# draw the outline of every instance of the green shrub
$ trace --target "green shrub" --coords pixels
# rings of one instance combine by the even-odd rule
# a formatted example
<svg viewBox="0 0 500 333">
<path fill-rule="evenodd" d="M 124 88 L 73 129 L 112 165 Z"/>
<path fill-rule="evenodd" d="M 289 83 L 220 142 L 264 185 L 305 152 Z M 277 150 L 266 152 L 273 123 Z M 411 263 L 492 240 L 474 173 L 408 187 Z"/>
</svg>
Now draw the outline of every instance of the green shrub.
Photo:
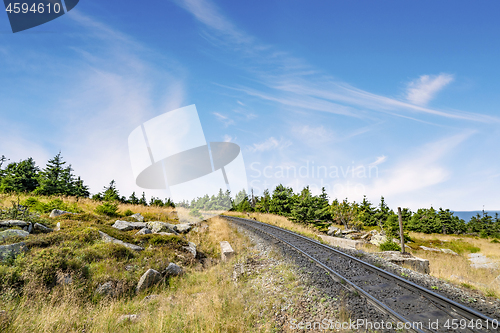
<svg viewBox="0 0 500 333">
<path fill-rule="evenodd" d="M 387 239 L 385 242 L 381 243 L 379 247 L 381 251 L 401 251 L 401 246 L 390 239 Z"/>
<path fill-rule="evenodd" d="M 187 241 L 180 237 L 175 235 L 167 235 L 149 234 L 144 235 L 137 236 L 138 242 L 146 242 L 149 244 L 157 246 L 164 245 L 171 245 L 175 248 L 179 249 L 183 247 L 188 245 Z"/>
<path fill-rule="evenodd" d="M 102 202 L 104 203 L 96 207 L 95 211 L 97 214 L 106 215 L 111 217 L 116 216 L 118 216 L 118 203 L 104 202 Z"/>
<path fill-rule="evenodd" d="M 493 243 L 500 243 L 500 241 L 496 239 L 494 239 L 490 242 Z"/>
<path fill-rule="evenodd" d="M 122 214 L 125 216 L 130 216 L 134 214 L 130 209 L 128 209 Z"/>
</svg>

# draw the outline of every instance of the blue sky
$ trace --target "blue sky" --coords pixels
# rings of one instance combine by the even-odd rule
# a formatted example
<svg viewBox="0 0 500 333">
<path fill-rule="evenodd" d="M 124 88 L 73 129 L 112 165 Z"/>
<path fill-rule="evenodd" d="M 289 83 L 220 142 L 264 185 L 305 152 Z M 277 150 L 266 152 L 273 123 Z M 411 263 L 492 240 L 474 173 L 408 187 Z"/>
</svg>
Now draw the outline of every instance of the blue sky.
<svg viewBox="0 0 500 333">
<path fill-rule="evenodd" d="M 250 185 L 257 192 L 283 182 L 297 190 L 308 184 L 317 192 L 324 185 L 332 197 L 360 200 L 365 193 L 373 203 L 384 195 L 390 207 L 443 207 L 457 210 L 500 209 L 500 156 L 497 152 L 500 139 L 500 65 L 500 21 L 496 18 L 500 6 L 497 2 L 436 1 L 322 1 L 222 1 L 192 0 L 136 2 L 83 0 L 70 13 L 44 25 L 12 35 L 6 13 L 0 16 L 0 125 L 0 153 L 15 161 L 31 156 L 42 166 L 60 150 L 95 193 L 112 179 L 116 180 L 121 194 L 143 191 L 134 184 L 126 138 L 139 124 L 165 112 L 195 103 L 208 141 L 231 141 L 241 145 Z M 153 191 L 145 191 L 149 195 L 164 195 Z"/>
</svg>

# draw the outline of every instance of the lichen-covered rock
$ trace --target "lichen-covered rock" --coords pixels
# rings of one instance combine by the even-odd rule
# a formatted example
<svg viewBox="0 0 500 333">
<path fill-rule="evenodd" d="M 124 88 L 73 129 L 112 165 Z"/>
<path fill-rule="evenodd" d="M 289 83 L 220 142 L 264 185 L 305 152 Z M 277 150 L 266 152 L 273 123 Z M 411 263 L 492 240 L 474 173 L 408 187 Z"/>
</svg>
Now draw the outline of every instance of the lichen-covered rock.
<svg viewBox="0 0 500 333">
<path fill-rule="evenodd" d="M 113 297 L 117 294 L 116 293 L 115 283 L 111 281 L 108 281 L 102 284 L 99 284 L 95 292 L 98 294 L 105 296 Z"/>
<path fill-rule="evenodd" d="M 136 288 L 136 291 L 139 292 L 144 290 L 152 286 L 161 281 L 162 277 L 160 273 L 157 271 L 153 269 L 148 269 L 141 277 Z"/>
<path fill-rule="evenodd" d="M 188 246 L 185 246 L 182 248 L 189 252 L 194 256 L 192 257 L 196 257 L 197 252 L 196 247 L 196 245 L 194 243 L 190 242 L 188 242 Z"/>
<path fill-rule="evenodd" d="M 46 233 L 54 231 L 52 229 L 45 226 L 41 224 L 37 223 L 35 223 L 34 226 L 34 230 L 40 231 Z"/>
<path fill-rule="evenodd" d="M 137 213 L 130 216 L 135 219 L 139 222 L 144 222 L 144 217 L 139 213 Z"/>
<path fill-rule="evenodd" d="M 327 235 L 332 236 L 336 234 L 336 233 L 341 229 L 332 225 L 328 228 Z"/>
<path fill-rule="evenodd" d="M 140 251 L 144 250 L 144 248 L 133 244 L 127 243 L 112 237 L 103 232 L 99 231 L 101 238 L 104 242 L 109 242 L 123 245 L 128 248 L 135 251 Z"/>
<path fill-rule="evenodd" d="M 173 276 L 177 276 L 182 274 L 183 272 L 182 268 L 177 265 L 173 263 L 170 263 L 168 266 L 162 273 L 165 277 Z"/>
<path fill-rule="evenodd" d="M 111 226 L 119 230 L 123 231 L 127 231 L 137 229 L 141 229 L 147 227 L 147 224 L 143 222 L 131 222 L 119 220 L 118 220 Z"/>
<path fill-rule="evenodd" d="M 64 214 L 74 214 L 74 213 L 66 211 L 55 209 L 53 210 L 52 210 L 49 216 L 49 217 L 53 218 Z"/>
<path fill-rule="evenodd" d="M 144 228 L 140 230 L 134 235 L 136 236 L 150 234 L 153 232 L 151 230 L 147 228 Z"/>
<path fill-rule="evenodd" d="M 18 243 L 7 245 L 1 245 L 0 248 L 0 261 L 2 261 L 9 258 L 14 258 L 18 255 L 24 252 L 26 252 L 29 250 L 24 242 L 20 242 Z"/>
<path fill-rule="evenodd" d="M 6 228 L 11 227 L 19 227 L 21 228 L 28 227 L 30 223 L 28 222 L 23 221 L 19 220 L 7 220 L 5 221 L 1 221 L 0 223 L 0 227 Z"/>
<path fill-rule="evenodd" d="M 175 230 L 175 225 L 168 223 L 158 221 L 155 221 L 151 222 L 146 222 L 147 226 L 153 233 L 166 232 L 177 234 Z"/>
<path fill-rule="evenodd" d="M 8 237 L 18 236 L 19 237 L 23 237 L 23 238 L 29 235 L 29 232 L 23 230 L 13 229 L 8 229 L 10 230 L 1 231 L 0 234 L 0 240 L 2 240 Z"/>
<path fill-rule="evenodd" d="M 174 230 L 178 232 L 179 233 L 186 233 L 190 231 L 193 227 L 191 224 L 187 224 L 187 223 L 185 224 L 179 224 L 175 225 Z"/>
</svg>

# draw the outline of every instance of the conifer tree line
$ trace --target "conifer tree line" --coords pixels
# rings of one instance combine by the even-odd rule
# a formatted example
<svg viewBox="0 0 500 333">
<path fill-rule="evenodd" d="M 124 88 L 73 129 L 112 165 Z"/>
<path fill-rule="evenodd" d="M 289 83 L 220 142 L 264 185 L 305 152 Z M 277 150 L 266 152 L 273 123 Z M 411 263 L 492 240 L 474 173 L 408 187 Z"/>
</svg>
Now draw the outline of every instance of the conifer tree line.
<svg viewBox="0 0 500 333">
<path fill-rule="evenodd" d="M 296 194 L 292 188 L 279 185 L 271 192 L 266 189 L 261 196 L 255 196 L 243 190 L 237 193 L 233 200 L 230 191 L 220 190 L 217 195 L 199 197 L 189 202 L 185 201 L 175 204 L 168 198 L 162 199 L 154 197 L 147 200 L 144 192 L 138 196 L 134 191 L 128 198 L 120 195 L 116 187 L 116 183 L 113 179 L 100 193 L 94 194 L 91 198 L 96 201 L 129 203 L 147 206 L 172 207 L 176 206 L 199 210 L 230 210 L 242 212 L 256 212 L 269 213 L 287 217 L 298 223 L 309 224 L 323 228 L 332 222 L 342 225 L 346 228 L 362 229 L 364 227 L 380 226 L 390 235 L 396 236 L 399 231 L 398 215 L 388 207 L 383 197 L 378 205 L 373 205 L 365 196 L 361 202 L 334 199 L 331 204 L 324 187 L 319 195 L 313 195 L 308 186 Z M 59 152 L 55 157 L 49 160 L 44 168 L 38 167 L 33 158 L 11 163 L 3 154 L 0 160 L 0 193 L 30 193 L 38 195 L 58 195 L 90 198 L 89 188 L 82 179 L 74 175 L 72 167 L 65 162 Z M 467 233 L 479 235 L 483 237 L 500 237 L 500 220 L 498 213 L 493 217 L 486 213 L 476 215 L 466 222 L 453 214 L 449 209 L 436 208 L 419 208 L 415 213 L 405 207 L 402 212 L 404 230 L 426 233 L 461 234 Z"/>
</svg>

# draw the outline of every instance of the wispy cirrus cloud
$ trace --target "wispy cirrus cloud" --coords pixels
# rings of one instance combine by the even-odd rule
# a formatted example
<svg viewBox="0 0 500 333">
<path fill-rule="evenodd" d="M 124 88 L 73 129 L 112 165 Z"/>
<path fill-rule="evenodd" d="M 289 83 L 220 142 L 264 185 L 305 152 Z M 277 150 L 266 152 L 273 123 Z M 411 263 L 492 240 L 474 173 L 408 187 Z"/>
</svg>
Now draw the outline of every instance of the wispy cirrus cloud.
<svg viewBox="0 0 500 333">
<path fill-rule="evenodd" d="M 277 139 L 273 137 L 270 137 L 270 138 L 260 143 L 256 143 L 249 147 L 248 148 L 250 151 L 255 152 L 261 152 L 275 150 L 281 150 L 288 147 L 292 145 L 292 142 L 283 138 Z"/>
<path fill-rule="evenodd" d="M 437 93 L 454 80 L 454 76 L 450 74 L 443 73 L 438 75 L 422 75 L 417 79 L 412 81 L 408 84 L 406 96 L 407 100 L 412 103 L 418 105 L 427 105 L 430 100 L 434 98 Z"/>
<path fill-rule="evenodd" d="M 441 89 L 454 78 L 448 74 L 442 74 L 438 76 L 423 76 L 418 80 L 413 82 L 409 88 L 407 98 L 402 100 L 368 92 L 324 74 L 306 62 L 276 48 L 272 46 L 262 44 L 255 38 L 247 34 L 230 21 L 210 0 L 178 0 L 177 2 L 213 33 L 213 39 L 220 41 L 220 45 L 236 52 L 241 52 L 245 59 L 243 66 L 253 75 L 262 86 L 259 88 L 243 86 L 237 86 L 227 87 L 264 100 L 274 102 L 294 110 L 322 111 L 340 115 L 361 118 L 377 118 L 380 113 L 391 116 L 402 117 L 419 121 L 418 115 L 429 115 L 446 118 L 488 123 L 494 122 L 499 124 L 500 118 L 456 110 L 447 110 L 425 107 L 426 103 Z"/>
<path fill-rule="evenodd" d="M 224 123 L 224 126 L 227 127 L 230 125 L 233 125 L 235 122 L 227 116 L 221 114 L 217 112 L 214 112 L 211 114 L 215 115 L 218 120 Z"/>
</svg>

